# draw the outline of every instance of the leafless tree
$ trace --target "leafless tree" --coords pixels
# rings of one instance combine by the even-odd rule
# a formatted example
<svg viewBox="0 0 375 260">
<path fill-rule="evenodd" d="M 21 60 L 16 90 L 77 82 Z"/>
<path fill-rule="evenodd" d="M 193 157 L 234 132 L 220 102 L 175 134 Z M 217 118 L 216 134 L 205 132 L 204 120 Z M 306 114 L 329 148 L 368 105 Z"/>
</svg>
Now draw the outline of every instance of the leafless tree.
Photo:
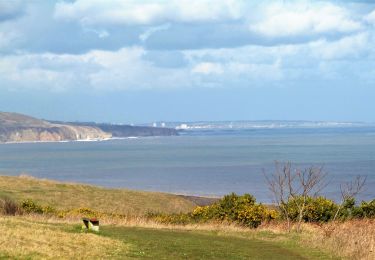
<svg viewBox="0 0 375 260">
<path fill-rule="evenodd" d="M 366 182 L 367 178 L 367 176 L 365 176 L 357 175 L 354 180 L 340 184 L 341 202 L 337 210 L 333 219 L 334 221 L 338 216 L 338 215 L 344 204 L 348 199 L 353 199 L 361 192 L 362 192 Z"/>
<path fill-rule="evenodd" d="M 301 169 L 296 169 L 295 173 L 296 177 L 296 181 L 295 186 L 290 188 L 290 196 L 293 202 L 296 206 L 298 210 L 298 218 L 297 231 L 300 231 L 304 213 L 305 213 L 306 205 L 308 197 L 316 197 L 327 184 L 325 180 L 327 175 L 322 166 L 320 167 L 311 166 L 305 169 L 299 170 Z"/>
<path fill-rule="evenodd" d="M 279 162 L 275 162 L 276 168 L 274 173 L 269 176 L 265 174 L 266 181 L 269 189 L 273 195 L 275 202 L 280 209 L 287 222 L 288 230 L 290 230 L 290 211 L 288 207 L 288 202 L 293 202 L 298 210 L 297 231 L 301 231 L 301 225 L 306 208 L 306 205 L 308 197 L 315 197 L 326 185 L 325 179 L 327 174 L 323 169 L 323 167 L 316 167 L 312 166 L 305 169 L 293 169 L 291 162 L 286 162 L 281 167 Z"/>
<path fill-rule="evenodd" d="M 285 219 L 287 220 L 288 230 L 290 230 L 290 215 L 287 207 L 287 203 L 289 199 L 290 195 L 288 191 L 289 183 L 293 181 L 294 176 L 291 174 L 291 163 L 287 162 L 282 167 L 279 162 L 275 162 L 275 171 L 272 175 L 267 175 L 264 171 L 264 176 L 265 176 L 268 187 L 274 198 L 274 201 L 277 205 L 281 211 Z"/>
</svg>

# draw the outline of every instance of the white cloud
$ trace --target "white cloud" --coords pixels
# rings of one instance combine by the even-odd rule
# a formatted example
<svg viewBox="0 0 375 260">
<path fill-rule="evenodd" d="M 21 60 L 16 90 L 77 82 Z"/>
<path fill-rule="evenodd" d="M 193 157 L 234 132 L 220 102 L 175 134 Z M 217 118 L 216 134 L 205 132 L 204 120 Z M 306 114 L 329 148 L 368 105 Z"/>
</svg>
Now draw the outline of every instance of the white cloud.
<svg viewBox="0 0 375 260">
<path fill-rule="evenodd" d="M 234 48 L 215 48 L 177 51 L 157 51 L 172 55 L 180 55 L 183 62 L 181 66 L 175 67 L 159 65 L 157 61 L 150 61 L 147 57 L 153 52 L 138 46 L 124 48 L 114 51 L 95 50 L 82 54 L 24 53 L 20 52 L 12 55 L 0 55 L 0 88 L 23 88 L 64 91 L 71 91 L 75 88 L 104 91 L 111 90 L 176 88 L 201 86 L 222 87 L 286 84 L 291 81 L 296 82 L 306 82 L 347 78 L 352 80 L 373 79 L 371 75 L 375 66 L 375 51 L 372 47 L 375 43 L 375 32 L 359 32 L 334 41 L 328 41 L 323 38 L 310 43 L 272 46 L 268 47 L 252 45 Z"/>
<path fill-rule="evenodd" d="M 375 26 L 375 10 L 373 10 L 373 11 L 366 16 L 365 15 L 365 20 Z"/>
<path fill-rule="evenodd" d="M 153 34 L 159 31 L 164 31 L 169 29 L 171 25 L 170 23 L 168 23 L 158 26 L 152 27 L 148 29 L 143 33 L 139 36 L 140 40 L 143 42 L 144 42 Z"/>
<path fill-rule="evenodd" d="M 54 17 L 58 19 L 71 20 L 77 20 L 84 24 L 92 25 L 103 24 L 132 24 L 151 25 L 157 23 L 163 23 L 172 21 L 185 22 L 211 21 L 215 21 L 223 19 L 237 19 L 241 17 L 241 1 L 231 0 L 218 0 L 214 1 L 206 0 L 174 0 L 168 1 L 158 0 L 150 1 L 128 0 L 113 0 L 109 1 L 99 0 L 78 0 L 74 2 L 60 2 L 56 4 Z"/>
<path fill-rule="evenodd" d="M 223 73 L 223 69 L 221 65 L 221 64 L 209 62 L 201 62 L 203 63 L 199 63 L 192 68 L 192 72 L 194 73 L 207 74 L 221 74 Z"/>
<path fill-rule="evenodd" d="M 251 31 L 272 37 L 275 36 L 287 36 L 306 35 L 318 33 L 341 32 L 351 32 L 359 30 L 361 27 L 361 23 L 351 18 L 350 12 L 343 8 L 329 3 L 308 3 L 304 2 L 298 3 L 295 2 L 287 4 L 278 2 L 263 6 L 264 9 L 259 20 L 255 21 L 252 21 L 249 27 Z"/>
<path fill-rule="evenodd" d="M 333 42 L 329 42 L 325 40 L 321 40 L 316 42 L 313 42 L 309 44 L 312 50 L 312 54 L 320 58 L 325 59 L 344 59 L 357 58 L 365 52 L 369 51 L 371 39 L 371 36 L 367 33 L 359 33 L 354 35 L 348 36 Z"/>
<path fill-rule="evenodd" d="M 145 54 L 145 50 L 140 47 L 130 47 L 128 48 L 123 48 L 117 51 L 101 51 L 97 50 L 82 54 L 74 55 L 45 53 L 39 54 L 31 54 L 21 53 L 16 55 L 0 56 L 0 81 L 4 83 L 0 88 L 25 89 L 41 89 L 53 91 L 67 91 L 76 88 L 103 90 L 128 89 L 166 88 L 175 87 L 183 87 L 190 83 L 187 76 L 188 70 L 184 70 L 159 68 L 142 59 Z M 181 82 L 177 86 L 176 82 Z"/>
</svg>

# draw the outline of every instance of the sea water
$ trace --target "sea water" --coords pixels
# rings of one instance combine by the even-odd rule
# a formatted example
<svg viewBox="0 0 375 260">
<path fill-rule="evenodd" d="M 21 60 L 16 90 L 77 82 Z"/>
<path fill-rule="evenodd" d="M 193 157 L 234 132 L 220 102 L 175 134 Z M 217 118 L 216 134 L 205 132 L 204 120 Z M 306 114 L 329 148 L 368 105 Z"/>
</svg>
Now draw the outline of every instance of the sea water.
<svg viewBox="0 0 375 260">
<path fill-rule="evenodd" d="M 272 197 L 267 188 L 264 175 L 274 172 L 274 161 L 284 162 L 289 161 L 297 167 L 322 166 L 328 174 L 328 185 L 322 193 L 329 197 L 338 200 L 340 183 L 352 180 L 357 175 L 367 176 L 366 188 L 358 198 L 367 200 L 375 198 L 375 126 L 345 126 L 333 127 L 329 125 L 317 127 L 253 127 L 243 128 L 230 126 L 226 128 L 216 127 L 195 127 L 185 130 L 178 136 L 133 138 L 91 142 L 35 143 L 0 144 L 0 173 L 6 175 L 15 175 L 26 174 L 40 178 L 45 178 L 71 182 L 79 182 L 111 187 L 205 196 L 220 196 L 232 192 L 253 194 L 260 202 L 272 202 Z"/>
</svg>

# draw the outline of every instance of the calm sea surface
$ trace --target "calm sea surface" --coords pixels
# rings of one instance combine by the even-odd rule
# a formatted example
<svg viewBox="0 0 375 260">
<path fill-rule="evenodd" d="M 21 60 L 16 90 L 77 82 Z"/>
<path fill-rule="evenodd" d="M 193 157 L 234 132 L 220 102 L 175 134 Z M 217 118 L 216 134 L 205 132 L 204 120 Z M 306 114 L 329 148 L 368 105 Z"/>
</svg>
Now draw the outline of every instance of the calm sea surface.
<svg viewBox="0 0 375 260">
<path fill-rule="evenodd" d="M 195 130 L 190 130 L 177 137 L 157 137 L 89 142 L 0 144 L 0 173 L 6 175 L 17 175 L 24 173 L 37 177 L 73 182 L 80 182 L 111 187 L 119 187 L 132 189 L 169 192 L 181 194 L 219 196 L 232 192 L 243 193 L 247 192 L 256 196 L 259 201 L 270 202 L 271 198 L 264 181 L 263 170 L 270 173 L 274 167 L 274 161 L 291 161 L 299 166 L 322 165 L 329 174 L 330 183 L 325 190 L 325 195 L 337 199 L 340 182 L 347 181 L 359 174 L 367 176 L 367 187 L 359 198 L 368 200 L 375 198 L 375 127 L 340 127 L 334 128 L 300 129 L 296 128 L 280 129 Z"/>
</svg>

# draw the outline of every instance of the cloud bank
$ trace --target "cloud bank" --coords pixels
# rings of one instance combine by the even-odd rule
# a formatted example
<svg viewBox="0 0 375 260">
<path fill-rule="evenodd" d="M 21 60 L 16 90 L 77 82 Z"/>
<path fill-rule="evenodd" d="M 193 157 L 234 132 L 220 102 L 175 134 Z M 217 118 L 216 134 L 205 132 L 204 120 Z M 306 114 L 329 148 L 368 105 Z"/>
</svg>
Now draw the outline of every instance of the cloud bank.
<svg viewBox="0 0 375 260">
<path fill-rule="evenodd" d="M 14 90 L 21 89 L 32 89 L 56 92 L 69 92 L 77 89 L 89 91 L 116 91 L 158 89 L 209 88 L 244 88 L 297 85 L 303 88 L 306 82 L 327 82 L 331 84 L 350 83 L 368 86 L 375 85 L 374 71 L 375 65 L 375 5 L 368 1 L 283 1 L 199 0 L 144 1 L 134 0 L 79 0 L 51 2 L 0 2 L 0 89 Z"/>
</svg>

